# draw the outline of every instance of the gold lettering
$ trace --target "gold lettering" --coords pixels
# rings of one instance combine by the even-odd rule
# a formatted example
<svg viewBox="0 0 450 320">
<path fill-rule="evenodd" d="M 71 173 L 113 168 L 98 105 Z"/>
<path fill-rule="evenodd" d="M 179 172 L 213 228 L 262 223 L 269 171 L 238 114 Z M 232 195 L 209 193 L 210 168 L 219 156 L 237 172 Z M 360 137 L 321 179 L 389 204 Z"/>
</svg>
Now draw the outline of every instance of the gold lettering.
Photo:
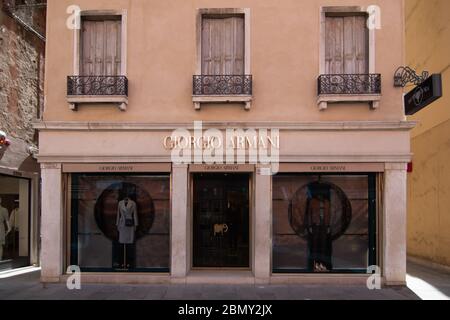
<svg viewBox="0 0 450 320">
<path fill-rule="evenodd" d="M 237 139 L 237 146 L 238 144 L 237 148 L 240 149 L 245 149 L 245 142 L 246 142 L 244 137 L 242 136 L 238 136 Z"/>
<path fill-rule="evenodd" d="M 165 149 L 173 149 L 174 147 L 174 143 L 173 145 L 172 137 L 170 136 L 168 136 L 164 138 L 164 140 L 163 144 Z"/>
<path fill-rule="evenodd" d="M 280 139 L 279 141 L 279 136 L 276 136 L 275 139 L 273 139 L 270 137 L 268 137 L 268 141 L 271 146 L 275 148 L 279 149 L 280 143 L 279 144 Z"/>
</svg>

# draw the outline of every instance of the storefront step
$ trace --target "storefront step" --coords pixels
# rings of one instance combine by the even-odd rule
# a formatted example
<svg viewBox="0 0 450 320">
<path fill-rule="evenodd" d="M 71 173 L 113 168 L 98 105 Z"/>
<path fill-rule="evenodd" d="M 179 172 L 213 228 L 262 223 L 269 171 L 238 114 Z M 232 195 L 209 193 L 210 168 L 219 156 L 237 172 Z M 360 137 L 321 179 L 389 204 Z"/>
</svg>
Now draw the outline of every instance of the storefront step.
<svg viewBox="0 0 450 320">
<path fill-rule="evenodd" d="M 306 274 L 302 275 L 296 274 L 298 275 L 273 275 L 270 280 L 271 284 L 281 285 L 296 284 L 313 284 L 344 285 L 366 285 L 369 275 L 353 275 L 331 274 Z"/>
<path fill-rule="evenodd" d="M 255 284 L 255 278 L 251 271 L 225 271 L 191 271 L 186 278 L 186 284 L 215 284 L 219 285 L 223 284 L 240 285 L 251 285 Z"/>
<path fill-rule="evenodd" d="M 130 273 L 126 274 L 122 273 L 113 273 L 109 274 L 103 273 L 95 273 L 89 274 L 90 273 L 85 273 L 81 275 L 81 283 L 100 284 L 134 284 L 138 285 L 145 284 L 167 284 L 171 283 L 171 277 L 167 274 L 161 274 L 135 273 Z M 70 276 L 65 275 L 60 278 L 61 282 L 66 282 Z"/>
</svg>

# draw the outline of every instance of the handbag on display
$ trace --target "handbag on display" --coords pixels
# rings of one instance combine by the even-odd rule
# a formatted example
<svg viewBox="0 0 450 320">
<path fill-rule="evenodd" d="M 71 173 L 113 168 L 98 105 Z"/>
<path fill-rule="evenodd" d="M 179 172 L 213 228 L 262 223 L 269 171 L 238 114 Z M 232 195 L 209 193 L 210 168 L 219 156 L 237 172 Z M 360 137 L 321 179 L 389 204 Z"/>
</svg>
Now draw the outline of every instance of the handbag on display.
<svg viewBox="0 0 450 320">
<path fill-rule="evenodd" d="M 134 221 L 134 219 L 132 218 L 126 218 L 125 221 L 125 226 L 130 227 L 131 227 L 135 226 Z"/>
</svg>

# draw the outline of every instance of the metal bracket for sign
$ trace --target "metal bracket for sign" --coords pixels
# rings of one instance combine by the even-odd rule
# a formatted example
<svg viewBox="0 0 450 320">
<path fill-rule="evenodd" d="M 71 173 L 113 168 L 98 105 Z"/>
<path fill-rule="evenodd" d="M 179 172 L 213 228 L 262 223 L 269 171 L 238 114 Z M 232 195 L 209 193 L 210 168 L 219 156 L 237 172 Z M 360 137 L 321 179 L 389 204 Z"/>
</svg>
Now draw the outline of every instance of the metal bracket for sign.
<svg viewBox="0 0 450 320">
<path fill-rule="evenodd" d="M 427 71 L 423 71 L 421 76 L 418 75 L 415 70 L 414 70 L 409 67 L 405 67 L 401 66 L 403 67 L 399 67 L 395 73 L 394 80 L 394 86 L 397 87 L 404 87 L 409 83 L 416 85 L 416 86 L 422 84 L 429 76 L 429 72 Z"/>
</svg>

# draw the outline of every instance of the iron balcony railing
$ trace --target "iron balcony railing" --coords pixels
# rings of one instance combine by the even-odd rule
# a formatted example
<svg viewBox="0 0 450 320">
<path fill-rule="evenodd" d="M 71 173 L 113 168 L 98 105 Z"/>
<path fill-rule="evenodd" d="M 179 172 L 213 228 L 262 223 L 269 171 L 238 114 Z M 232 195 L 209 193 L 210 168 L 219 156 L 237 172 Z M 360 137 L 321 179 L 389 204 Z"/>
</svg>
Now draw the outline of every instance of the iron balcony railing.
<svg viewBox="0 0 450 320">
<path fill-rule="evenodd" d="M 318 79 L 318 95 L 327 94 L 375 94 L 381 94 L 381 74 L 328 74 L 326 75 L 320 75 Z"/>
<path fill-rule="evenodd" d="M 193 94 L 196 95 L 252 95 L 252 75 L 193 75 Z"/>
<path fill-rule="evenodd" d="M 128 96 L 128 81 L 127 77 L 123 76 L 68 76 L 67 81 L 67 95 L 72 96 L 88 95 L 97 96 Z"/>
</svg>

